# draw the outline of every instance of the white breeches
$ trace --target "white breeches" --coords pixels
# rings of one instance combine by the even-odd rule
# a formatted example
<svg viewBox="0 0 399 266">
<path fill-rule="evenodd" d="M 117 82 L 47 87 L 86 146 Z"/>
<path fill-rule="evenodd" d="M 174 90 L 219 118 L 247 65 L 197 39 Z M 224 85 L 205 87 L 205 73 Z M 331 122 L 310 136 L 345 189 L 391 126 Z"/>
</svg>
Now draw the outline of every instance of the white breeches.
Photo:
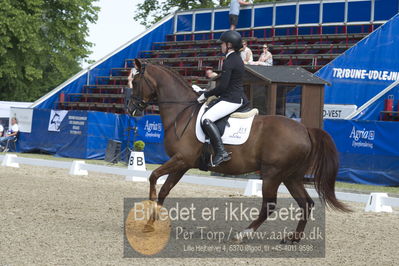
<svg viewBox="0 0 399 266">
<path fill-rule="evenodd" d="M 212 107 L 203 115 L 201 119 L 201 123 L 206 119 L 208 119 L 214 122 L 232 113 L 238 109 L 240 106 L 241 108 L 242 103 L 233 103 L 225 101 L 220 101 Z"/>
</svg>

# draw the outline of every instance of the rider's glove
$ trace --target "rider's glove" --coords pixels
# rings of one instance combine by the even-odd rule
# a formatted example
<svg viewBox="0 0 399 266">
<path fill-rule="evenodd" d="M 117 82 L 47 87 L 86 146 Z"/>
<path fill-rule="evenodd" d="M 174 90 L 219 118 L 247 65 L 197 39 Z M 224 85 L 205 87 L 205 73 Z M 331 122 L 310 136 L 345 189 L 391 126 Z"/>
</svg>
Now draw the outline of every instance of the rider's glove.
<svg viewBox="0 0 399 266">
<path fill-rule="evenodd" d="M 199 96 L 197 100 L 199 103 L 204 103 L 206 100 L 205 94 L 203 94 L 205 93 L 201 94 L 200 98 Z"/>
</svg>

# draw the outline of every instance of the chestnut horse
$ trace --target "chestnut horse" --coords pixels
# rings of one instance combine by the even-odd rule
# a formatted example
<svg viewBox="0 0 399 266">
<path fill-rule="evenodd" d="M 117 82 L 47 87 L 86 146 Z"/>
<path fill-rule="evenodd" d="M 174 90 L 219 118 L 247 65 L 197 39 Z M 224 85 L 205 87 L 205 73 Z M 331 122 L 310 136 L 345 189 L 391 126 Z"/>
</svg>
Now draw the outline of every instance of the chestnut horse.
<svg viewBox="0 0 399 266">
<path fill-rule="evenodd" d="M 294 242 L 299 241 L 314 203 L 304 187 L 304 177 L 306 173 L 313 175 L 315 187 L 322 201 L 332 208 L 347 211 L 347 207 L 336 199 L 334 190 L 336 177 L 338 169 L 338 156 L 335 145 L 330 136 L 323 130 L 316 128 L 307 128 L 302 124 L 283 116 L 259 115 L 254 118 L 248 141 L 242 145 L 225 145 L 226 150 L 232 153 L 232 159 L 210 170 L 220 173 L 237 175 L 251 172 L 260 171 L 263 199 L 259 217 L 251 223 L 245 232 L 253 232 L 264 222 L 273 210 L 276 202 L 277 192 L 281 182 L 285 185 L 300 207 L 305 217 L 300 220 L 295 231 L 288 240 Z M 164 175 L 169 175 L 159 192 L 157 204 L 162 205 L 169 192 L 189 169 L 198 167 L 203 144 L 197 140 L 195 132 L 196 116 L 200 107 L 196 100 L 198 96 L 187 82 L 176 72 L 164 66 L 152 64 L 143 64 L 137 58 L 135 62 L 139 72 L 133 80 L 133 92 L 129 104 L 129 113 L 133 114 L 138 110 L 143 110 L 150 103 L 158 104 L 161 118 L 164 126 L 164 142 L 166 151 L 171 159 L 153 171 L 149 177 L 150 185 L 149 198 L 153 201 L 157 200 L 156 185 L 157 179 Z M 151 232 L 155 218 L 148 220 L 146 230 Z"/>
</svg>

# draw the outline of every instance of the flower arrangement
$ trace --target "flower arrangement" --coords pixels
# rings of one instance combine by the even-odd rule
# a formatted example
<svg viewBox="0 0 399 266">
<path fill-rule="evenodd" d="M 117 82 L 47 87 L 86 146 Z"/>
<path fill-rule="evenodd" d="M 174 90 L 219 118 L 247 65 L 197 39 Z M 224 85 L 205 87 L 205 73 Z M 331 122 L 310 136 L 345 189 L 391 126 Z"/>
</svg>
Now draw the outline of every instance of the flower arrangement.
<svg viewBox="0 0 399 266">
<path fill-rule="evenodd" d="M 139 140 L 140 141 L 135 141 L 134 144 L 134 150 L 139 152 L 144 150 L 145 146 L 145 143 L 143 141 Z"/>
</svg>

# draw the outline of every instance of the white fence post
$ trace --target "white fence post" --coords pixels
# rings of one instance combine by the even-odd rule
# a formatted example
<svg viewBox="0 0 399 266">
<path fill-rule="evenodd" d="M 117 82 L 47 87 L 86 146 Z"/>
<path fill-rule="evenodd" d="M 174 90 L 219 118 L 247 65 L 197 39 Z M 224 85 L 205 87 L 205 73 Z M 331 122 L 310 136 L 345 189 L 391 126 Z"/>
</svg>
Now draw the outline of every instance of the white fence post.
<svg viewBox="0 0 399 266">
<path fill-rule="evenodd" d="M 87 170 L 83 170 L 81 166 L 84 165 L 85 165 L 85 161 L 80 160 L 76 160 L 72 162 L 69 173 L 71 175 L 88 175 L 88 171 Z"/>
<path fill-rule="evenodd" d="M 244 193 L 245 196 L 262 196 L 262 191 L 260 187 L 259 189 L 259 185 L 261 187 L 262 186 L 262 182 L 261 180 L 249 179 L 247 182 L 247 184 Z"/>
<path fill-rule="evenodd" d="M 4 157 L 1 165 L 3 166 L 10 167 L 19 168 L 19 163 L 17 161 L 17 155 L 13 154 L 6 154 Z"/>
<path fill-rule="evenodd" d="M 24 164 L 45 167 L 49 167 L 65 169 L 69 169 L 69 174 L 74 175 L 88 175 L 88 171 L 104 173 L 114 175 L 126 176 L 126 180 L 133 181 L 142 181 L 147 182 L 150 171 L 145 170 L 144 154 L 133 154 L 133 158 L 130 169 L 90 164 L 86 164 L 85 161 L 79 160 L 71 162 L 73 163 L 21 157 L 14 154 L 10 154 L 0 155 L 1 166 L 18 168 L 20 164 Z M 201 176 L 184 175 L 181 182 L 185 183 L 233 188 L 245 189 L 244 196 L 262 196 L 262 180 L 253 179 L 245 180 L 224 179 Z M 365 212 L 393 212 L 392 207 L 399 207 L 399 197 L 389 197 L 387 193 L 372 193 L 369 195 L 336 191 L 336 199 L 353 202 L 366 203 Z M 317 197 L 318 195 L 315 189 L 307 188 L 307 191 L 311 197 Z M 282 185 L 278 188 L 278 193 L 289 193 L 288 189 Z M 167 176 L 166 175 L 159 178 L 157 184 L 162 184 Z M 137 160 L 138 156 L 142 158 Z"/>
<path fill-rule="evenodd" d="M 384 198 L 388 198 L 388 194 L 386 193 L 371 193 L 370 195 L 367 203 L 365 209 L 366 212 L 391 212 L 393 211 L 391 206 L 385 205 L 384 204 Z"/>
</svg>

